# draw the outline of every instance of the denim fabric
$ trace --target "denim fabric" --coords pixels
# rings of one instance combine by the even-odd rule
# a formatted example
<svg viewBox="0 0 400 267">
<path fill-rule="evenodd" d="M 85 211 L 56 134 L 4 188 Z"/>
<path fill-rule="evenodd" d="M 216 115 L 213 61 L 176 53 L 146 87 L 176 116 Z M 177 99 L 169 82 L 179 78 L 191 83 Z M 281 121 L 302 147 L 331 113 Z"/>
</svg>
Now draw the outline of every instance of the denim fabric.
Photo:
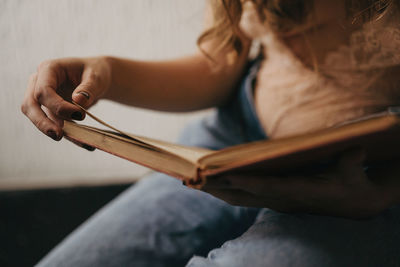
<svg viewBox="0 0 400 267">
<path fill-rule="evenodd" d="M 400 266 L 400 208 L 394 208 L 371 220 L 356 221 L 338 218 L 296 214 L 285 214 L 266 209 L 256 209 L 232 206 L 203 192 L 184 187 L 179 181 L 163 174 L 155 173 L 137 183 L 103 208 L 76 230 L 45 257 L 37 266 L 185 266 L 285 266 Z M 254 111 L 252 90 L 258 67 L 257 61 L 250 68 L 239 89 L 226 106 L 220 108 L 210 116 L 190 124 L 184 131 L 180 139 L 182 144 L 218 149 L 237 144 L 266 138 Z"/>
<path fill-rule="evenodd" d="M 198 256 L 193 257 L 186 267 L 194 267 L 205 266 L 209 267 L 224 266 L 236 267 L 249 266 L 255 267 L 268 266 L 330 267 L 339 266 L 400 266 L 400 208 L 393 208 L 372 219 L 366 220 L 351 220 L 342 218 L 301 214 L 288 214 L 276 212 L 268 209 L 261 209 L 256 221 L 246 232 L 236 239 L 225 242 L 222 247 L 211 251 L 206 258 Z"/>
<path fill-rule="evenodd" d="M 182 133 L 179 142 L 183 144 L 200 146 L 212 149 L 220 149 L 229 146 L 236 145 L 248 142 L 266 139 L 267 137 L 258 120 L 253 103 L 253 87 L 259 67 L 259 61 L 257 60 L 249 64 L 248 71 L 245 76 L 239 87 L 232 96 L 230 101 L 225 105 L 219 108 L 211 115 L 200 120 L 189 123 Z"/>
<path fill-rule="evenodd" d="M 37 266 L 184 266 L 193 255 L 205 255 L 213 248 L 219 247 L 225 241 L 235 238 L 242 233 L 254 222 L 258 209 L 231 206 L 226 203 L 203 192 L 184 187 L 179 181 L 162 174 L 156 173 L 150 175 L 127 190 L 99 211 L 50 252 Z M 209 116 L 188 125 L 181 136 L 178 142 L 187 145 L 199 146 L 215 149 L 264 138 L 265 136 L 257 122 L 254 111 L 250 109 L 248 103 L 252 103 L 252 93 L 244 90 L 251 90 L 251 81 L 255 76 L 248 75 L 229 103 Z M 256 65 L 252 69 L 256 74 Z"/>
</svg>

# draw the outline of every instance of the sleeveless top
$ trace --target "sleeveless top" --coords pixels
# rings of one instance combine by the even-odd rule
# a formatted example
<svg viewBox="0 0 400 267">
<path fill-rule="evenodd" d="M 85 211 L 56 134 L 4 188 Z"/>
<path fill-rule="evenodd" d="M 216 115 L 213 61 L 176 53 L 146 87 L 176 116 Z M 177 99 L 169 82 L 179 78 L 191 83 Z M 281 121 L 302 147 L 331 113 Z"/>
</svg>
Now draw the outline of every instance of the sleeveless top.
<svg viewBox="0 0 400 267">
<path fill-rule="evenodd" d="M 373 22 L 366 23 L 357 30 L 349 33 L 348 42 L 327 53 L 323 61 L 318 63 L 318 68 L 307 67 L 293 52 L 265 23 L 261 22 L 252 2 L 247 0 L 243 5 L 243 9 L 240 26 L 244 34 L 254 41 L 262 44 L 265 57 L 257 75 L 257 82 L 255 86 L 255 104 L 259 119 L 267 135 L 272 138 L 287 136 L 316 130 L 333 126 L 347 120 L 353 119 L 371 113 L 381 111 L 392 105 L 398 105 L 400 101 L 400 35 L 400 16 L 398 6 L 393 6 L 387 10 L 383 17 Z"/>
</svg>

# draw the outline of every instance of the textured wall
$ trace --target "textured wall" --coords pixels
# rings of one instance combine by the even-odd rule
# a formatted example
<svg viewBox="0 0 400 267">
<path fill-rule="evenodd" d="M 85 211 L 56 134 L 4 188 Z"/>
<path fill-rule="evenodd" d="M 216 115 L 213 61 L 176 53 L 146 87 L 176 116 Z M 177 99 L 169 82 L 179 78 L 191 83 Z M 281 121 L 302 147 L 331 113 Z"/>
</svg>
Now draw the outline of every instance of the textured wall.
<svg viewBox="0 0 400 267">
<path fill-rule="evenodd" d="M 195 40 L 201 30 L 203 13 L 203 0 L 65 0 L 0 0 L 0 123 L 0 188 L 11 181 L 24 184 L 37 181 L 54 182 L 100 181 L 104 178 L 112 177 L 116 180 L 128 177 L 138 177 L 148 170 L 99 151 L 93 153 L 87 152 L 65 141 L 55 142 L 41 134 L 20 112 L 20 105 L 29 75 L 35 71 L 37 65 L 44 59 L 73 56 L 91 56 L 105 54 L 141 59 L 161 59 L 188 54 L 195 50 Z M 200 114 L 169 114 L 147 111 L 126 107 L 105 101 L 101 101 L 91 111 L 114 125 L 130 132 L 168 140 L 175 140 L 184 123 Z"/>
</svg>

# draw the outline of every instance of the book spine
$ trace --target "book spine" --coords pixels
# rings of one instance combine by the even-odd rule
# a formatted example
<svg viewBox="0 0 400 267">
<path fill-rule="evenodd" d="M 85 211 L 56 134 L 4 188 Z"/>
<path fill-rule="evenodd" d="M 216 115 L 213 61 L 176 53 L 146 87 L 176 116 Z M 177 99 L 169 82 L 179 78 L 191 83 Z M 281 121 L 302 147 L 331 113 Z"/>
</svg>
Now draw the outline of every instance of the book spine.
<svg viewBox="0 0 400 267">
<path fill-rule="evenodd" d="M 202 189 L 205 184 L 206 184 L 207 180 L 206 176 L 204 176 L 202 171 L 199 167 L 198 169 L 197 167 L 195 176 L 192 178 L 184 178 L 183 183 L 185 185 L 191 188 L 196 189 Z"/>
</svg>

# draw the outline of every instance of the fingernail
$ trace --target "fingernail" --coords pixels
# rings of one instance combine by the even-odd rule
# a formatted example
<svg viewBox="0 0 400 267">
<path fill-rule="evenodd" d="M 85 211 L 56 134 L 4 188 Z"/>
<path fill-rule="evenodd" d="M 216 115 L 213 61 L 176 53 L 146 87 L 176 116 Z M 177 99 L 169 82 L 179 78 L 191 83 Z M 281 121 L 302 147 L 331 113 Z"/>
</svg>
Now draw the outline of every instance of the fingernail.
<svg viewBox="0 0 400 267">
<path fill-rule="evenodd" d="M 58 137 L 55 131 L 51 130 L 49 130 L 48 132 L 47 130 L 47 135 L 53 139 L 53 140 L 58 141 L 59 138 Z"/>
<path fill-rule="evenodd" d="M 90 151 L 94 151 L 95 149 L 95 148 L 86 144 L 83 144 L 82 147 L 87 150 Z"/>
<path fill-rule="evenodd" d="M 81 112 L 75 111 L 77 112 L 74 112 L 71 116 L 72 119 L 77 120 L 82 120 L 83 116 Z"/>
<path fill-rule="evenodd" d="M 88 93 L 84 91 L 81 91 L 77 93 L 80 94 L 84 96 L 88 101 L 90 97 L 90 95 Z"/>
</svg>

